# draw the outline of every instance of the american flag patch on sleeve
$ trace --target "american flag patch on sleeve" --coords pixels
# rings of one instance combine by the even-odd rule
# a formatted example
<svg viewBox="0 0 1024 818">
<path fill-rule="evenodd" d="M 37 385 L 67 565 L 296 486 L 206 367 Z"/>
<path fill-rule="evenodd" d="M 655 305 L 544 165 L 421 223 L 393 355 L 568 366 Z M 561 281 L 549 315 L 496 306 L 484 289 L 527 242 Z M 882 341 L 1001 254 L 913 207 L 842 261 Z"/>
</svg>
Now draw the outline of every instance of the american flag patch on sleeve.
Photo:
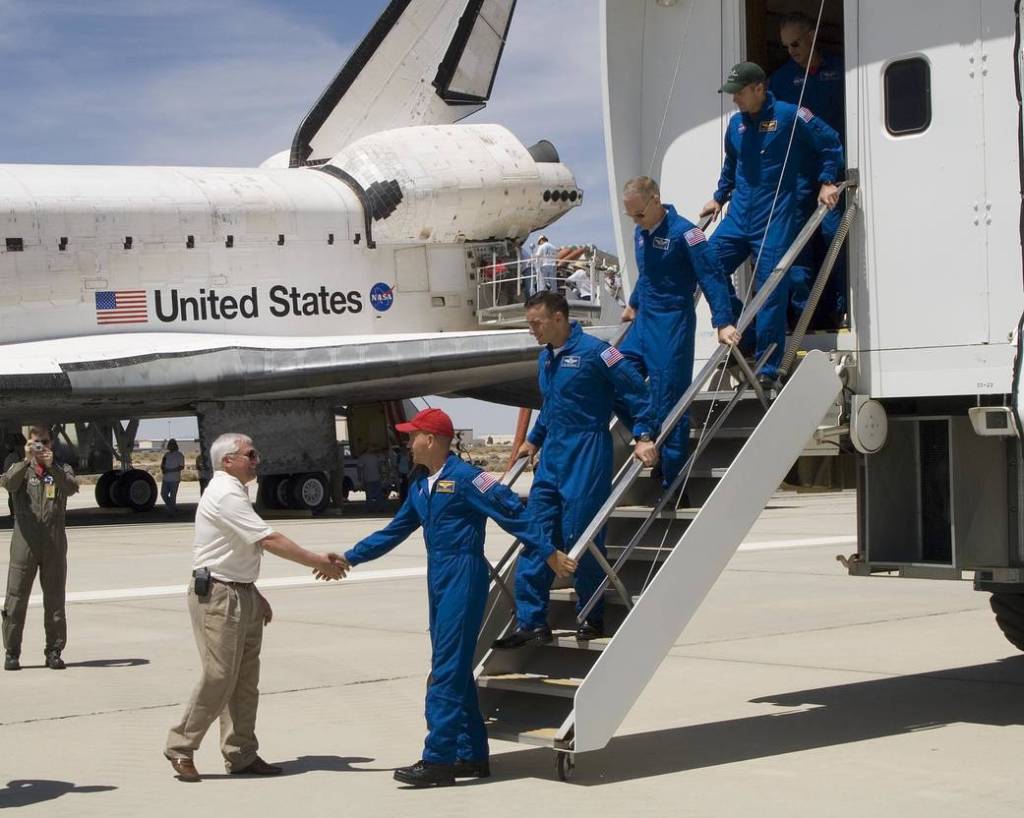
<svg viewBox="0 0 1024 818">
<path fill-rule="evenodd" d="M 798 110 L 798 115 L 803 121 L 808 122 L 815 116 L 812 111 L 805 107 L 800 107 Z"/>
<path fill-rule="evenodd" d="M 617 348 L 610 346 L 601 353 L 601 359 L 605 362 L 607 367 L 612 367 L 624 358 L 622 354 Z"/>
<path fill-rule="evenodd" d="M 472 483 L 481 493 L 485 493 L 498 483 L 498 479 L 489 473 L 485 472 L 481 472 L 477 477 L 473 479 Z"/>
<path fill-rule="evenodd" d="M 704 233 L 700 228 L 695 226 L 684 234 L 684 237 L 690 247 L 706 241 L 706 237 Z"/>
</svg>

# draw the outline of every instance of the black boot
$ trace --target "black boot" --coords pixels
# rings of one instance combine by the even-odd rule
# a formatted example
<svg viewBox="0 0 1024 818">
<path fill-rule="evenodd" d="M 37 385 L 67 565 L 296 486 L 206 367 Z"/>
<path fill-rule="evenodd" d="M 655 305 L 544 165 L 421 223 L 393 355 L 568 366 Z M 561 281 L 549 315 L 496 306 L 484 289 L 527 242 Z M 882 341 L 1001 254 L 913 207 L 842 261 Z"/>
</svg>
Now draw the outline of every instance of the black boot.
<svg viewBox="0 0 1024 818">
<path fill-rule="evenodd" d="M 51 669 L 62 670 L 66 667 L 65 662 L 61 659 L 60 651 L 52 650 L 45 653 L 47 667 Z"/>
<path fill-rule="evenodd" d="M 456 783 L 454 774 L 455 764 L 435 764 L 421 760 L 410 766 L 398 768 L 394 772 L 394 780 L 419 788 L 454 785 Z"/>
<path fill-rule="evenodd" d="M 20 670 L 21 668 L 18 656 L 10 653 L 6 653 L 4 665 L 4 669 L 7 671 L 11 671 Z"/>
<path fill-rule="evenodd" d="M 529 629 L 516 629 L 511 635 L 495 640 L 492 644 L 492 649 L 510 649 L 519 648 L 531 644 L 548 644 L 554 639 L 550 629 L 546 624 L 537 628 Z"/>
<path fill-rule="evenodd" d="M 586 622 L 577 629 L 576 636 L 577 641 L 588 641 L 603 638 L 604 634 L 603 623 L 596 623 Z"/>
</svg>

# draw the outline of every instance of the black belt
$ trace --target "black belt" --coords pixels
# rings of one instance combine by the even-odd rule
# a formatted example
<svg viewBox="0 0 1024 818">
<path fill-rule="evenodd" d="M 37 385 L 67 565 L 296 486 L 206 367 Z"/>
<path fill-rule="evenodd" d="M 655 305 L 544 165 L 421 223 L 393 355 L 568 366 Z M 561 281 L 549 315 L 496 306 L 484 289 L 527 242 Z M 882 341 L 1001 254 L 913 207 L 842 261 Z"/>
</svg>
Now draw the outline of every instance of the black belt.
<svg viewBox="0 0 1024 818">
<path fill-rule="evenodd" d="M 254 586 L 254 582 L 238 582 L 222 580 L 211 576 L 210 579 L 212 582 L 240 589 L 250 588 Z"/>
</svg>

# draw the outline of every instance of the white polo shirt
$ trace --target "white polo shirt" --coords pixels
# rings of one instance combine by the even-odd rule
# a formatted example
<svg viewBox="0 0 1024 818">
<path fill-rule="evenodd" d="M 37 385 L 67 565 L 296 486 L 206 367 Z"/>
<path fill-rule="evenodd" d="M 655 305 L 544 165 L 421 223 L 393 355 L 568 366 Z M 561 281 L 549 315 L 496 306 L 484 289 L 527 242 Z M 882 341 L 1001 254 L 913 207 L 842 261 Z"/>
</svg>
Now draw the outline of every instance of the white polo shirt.
<svg viewBox="0 0 1024 818">
<path fill-rule="evenodd" d="M 258 578 L 263 550 L 257 543 L 274 532 L 255 512 L 245 487 L 240 481 L 223 471 L 218 470 L 214 474 L 198 505 L 195 520 L 195 533 L 193 553 L 193 569 L 208 567 L 213 578 L 231 582 L 253 582 Z"/>
</svg>

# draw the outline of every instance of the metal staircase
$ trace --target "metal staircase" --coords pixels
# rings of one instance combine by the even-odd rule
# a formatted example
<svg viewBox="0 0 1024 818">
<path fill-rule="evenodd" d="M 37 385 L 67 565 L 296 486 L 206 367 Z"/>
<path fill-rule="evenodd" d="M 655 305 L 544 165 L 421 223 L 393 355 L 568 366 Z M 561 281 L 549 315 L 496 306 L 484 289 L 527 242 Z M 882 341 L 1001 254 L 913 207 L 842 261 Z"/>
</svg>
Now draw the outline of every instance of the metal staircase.
<svg viewBox="0 0 1024 818">
<path fill-rule="evenodd" d="M 578 560 L 588 549 L 605 571 L 605 638 L 579 643 L 574 634 L 588 612 L 586 608 L 577 618 L 571 581 L 556 582 L 548 610 L 554 641 L 513 650 L 490 650 L 491 642 L 514 627 L 513 587 L 518 543 L 512 546 L 492 572 L 494 580 L 478 644 L 476 677 L 481 708 L 491 737 L 553 748 L 559 777 L 565 779 L 575 753 L 599 749 L 606 745 L 720 574 L 841 391 L 839 370 L 822 351 L 806 353 L 782 390 L 765 395 L 755 377 L 768 353 L 751 366 L 734 348 L 718 347 L 664 422 L 659 445 L 688 409 L 691 414 L 691 455 L 675 482 L 667 491 L 630 453 L 630 434 L 616 422 L 611 425 L 620 466 L 609 498 L 569 553 Z M 737 325 L 745 330 L 827 212 L 820 206 L 757 294 L 748 303 Z M 607 560 L 591 540 L 607 524 Z M 740 384 L 724 389 L 729 360 Z M 827 278 L 835 254 L 830 252 L 819 278 Z M 525 459 L 505 479 L 512 484 L 525 466 Z"/>
</svg>

